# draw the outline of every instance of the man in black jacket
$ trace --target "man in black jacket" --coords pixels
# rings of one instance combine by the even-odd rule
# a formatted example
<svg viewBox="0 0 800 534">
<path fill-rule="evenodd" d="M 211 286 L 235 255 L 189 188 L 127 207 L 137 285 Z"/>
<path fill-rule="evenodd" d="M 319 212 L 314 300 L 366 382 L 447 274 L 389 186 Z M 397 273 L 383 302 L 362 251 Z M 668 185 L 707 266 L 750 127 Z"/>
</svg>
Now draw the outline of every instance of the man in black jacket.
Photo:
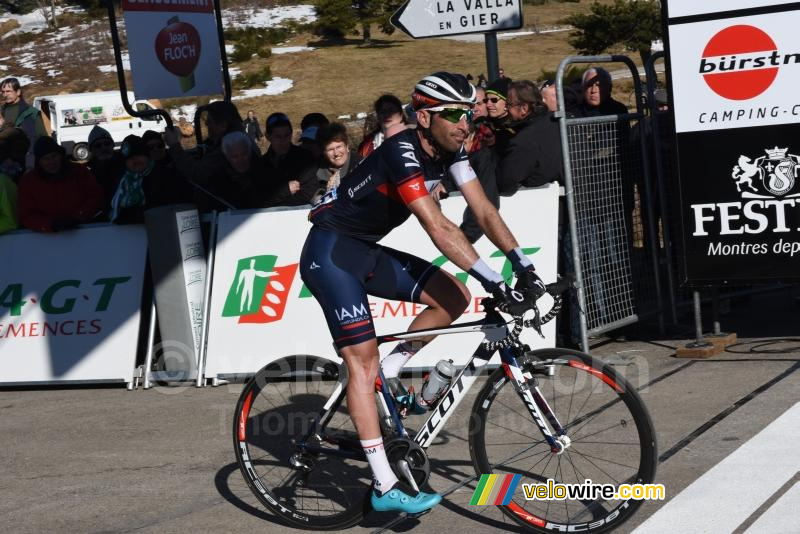
<svg viewBox="0 0 800 534">
<path fill-rule="evenodd" d="M 562 180 L 562 159 L 560 135 L 557 121 L 543 103 L 539 90 L 533 82 L 526 80 L 514 82 L 510 85 L 507 102 L 509 113 L 512 120 L 507 126 L 516 133 L 505 146 L 498 147 L 499 162 L 496 170 L 498 190 L 502 196 L 512 196 L 521 186 L 532 187 Z"/>
<path fill-rule="evenodd" d="M 264 170 L 264 181 L 257 186 L 263 207 L 282 206 L 294 206 L 308 204 L 318 189 L 317 179 L 315 175 L 316 163 L 312 155 L 308 151 L 291 143 L 292 124 L 284 113 L 274 113 L 267 118 L 266 129 L 267 137 L 270 142 L 268 152 L 261 157 Z"/>
</svg>

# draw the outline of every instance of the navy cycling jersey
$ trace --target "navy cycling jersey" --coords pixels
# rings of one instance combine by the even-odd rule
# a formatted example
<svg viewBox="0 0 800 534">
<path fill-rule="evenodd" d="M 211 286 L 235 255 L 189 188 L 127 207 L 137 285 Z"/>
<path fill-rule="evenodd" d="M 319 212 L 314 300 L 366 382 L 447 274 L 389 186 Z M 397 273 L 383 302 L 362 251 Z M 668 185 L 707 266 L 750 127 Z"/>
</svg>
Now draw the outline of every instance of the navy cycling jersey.
<svg viewBox="0 0 800 534">
<path fill-rule="evenodd" d="M 316 226 L 327 229 L 368 242 L 377 242 L 398 226 L 405 222 L 411 213 L 407 205 L 425 195 L 439 183 L 448 170 L 458 186 L 475 178 L 475 174 L 469 164 L 464 148 L 448 163 L 433 161 L 422 149 L 417 132 L 411 129 L 407 129 L 387 139 L 372 153 L 342 179 L 337 189 L 328 192 L 312 208 L 309 218 Z"/>
</svg>

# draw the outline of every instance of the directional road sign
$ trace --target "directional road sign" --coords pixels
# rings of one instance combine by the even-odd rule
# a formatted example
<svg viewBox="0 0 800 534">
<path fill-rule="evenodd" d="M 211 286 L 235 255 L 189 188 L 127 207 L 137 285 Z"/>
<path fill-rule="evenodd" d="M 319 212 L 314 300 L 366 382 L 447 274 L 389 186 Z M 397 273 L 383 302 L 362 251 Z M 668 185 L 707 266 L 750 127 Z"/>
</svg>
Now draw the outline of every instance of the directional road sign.
<svg viewBox="0 0 800 534">
<path fill-rule="evenodd" d="M 504 30 L 518 29 L 522 27 L 522 0 L 407 0 L 390 19 L 393 25 L 413 38 L 423 38 L 472 33 L 483 33 Z"/>
</svg>

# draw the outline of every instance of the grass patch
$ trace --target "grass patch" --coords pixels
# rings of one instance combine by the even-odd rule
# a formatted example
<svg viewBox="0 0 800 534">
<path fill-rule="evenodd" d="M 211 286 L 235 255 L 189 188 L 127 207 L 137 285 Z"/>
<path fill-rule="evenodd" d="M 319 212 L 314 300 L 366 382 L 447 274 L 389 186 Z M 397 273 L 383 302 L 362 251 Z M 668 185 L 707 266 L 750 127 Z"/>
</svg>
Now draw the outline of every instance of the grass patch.
<svg viewBox="0 0 800 534">
<path fill-rule="evenodd" d="M 0 37 L 11 31 L 21 26 L 18 21 L 13 19 L 9 19 L 0 23 Z"/>
</svg>

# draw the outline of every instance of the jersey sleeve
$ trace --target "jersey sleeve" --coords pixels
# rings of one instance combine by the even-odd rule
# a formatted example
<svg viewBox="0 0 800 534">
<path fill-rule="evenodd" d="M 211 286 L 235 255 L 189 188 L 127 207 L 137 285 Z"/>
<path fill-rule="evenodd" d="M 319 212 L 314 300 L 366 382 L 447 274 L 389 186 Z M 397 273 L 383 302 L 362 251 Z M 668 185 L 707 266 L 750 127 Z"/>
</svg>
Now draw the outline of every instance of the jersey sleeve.
<svg viewBox="0 0 800 534">
<path fill-rule="evenodd" d="M 465 147 L 462 145 L 453 162 L 448 169 L 448 173 L 459 189 L 466 183 L 476 178 L 477 177 L 469 161 Z"/>
<path fill-rule="evenodd" d="M 385 162 L 388 167 L 387 186 L 395 188 L 398 195 L 403 203 L 407 205 L 421 197 L 427 196 L 428 192 L 425 186 L 424 172 L 420 162 L 420 156 L 413 143 L 406 141 L 397 141 L 391 145 L 390 150 L 386 151 Z"/>
</svg>

